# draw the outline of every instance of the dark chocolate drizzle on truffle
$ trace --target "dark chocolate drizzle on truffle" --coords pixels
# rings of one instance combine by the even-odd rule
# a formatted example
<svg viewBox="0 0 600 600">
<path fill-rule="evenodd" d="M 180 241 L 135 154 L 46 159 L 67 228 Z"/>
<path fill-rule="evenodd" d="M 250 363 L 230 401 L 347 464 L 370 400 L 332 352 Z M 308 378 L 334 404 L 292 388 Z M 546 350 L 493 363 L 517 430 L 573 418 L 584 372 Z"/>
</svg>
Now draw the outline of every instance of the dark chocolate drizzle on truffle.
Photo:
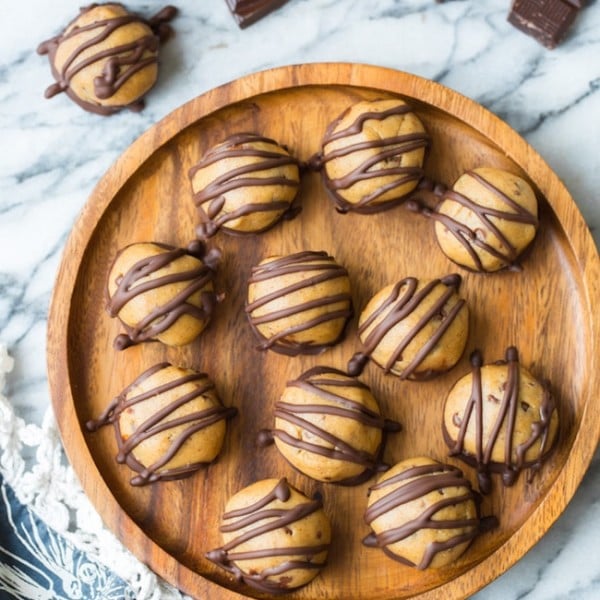
<svg viewBox="0 0 600 600">
<path fill-rule="evenodd" d="M 249 201 L 236 210 L 228 213 L 222 212 L 225 202 L 224 194 L 237 189 L 258 186 L 284 186 L 298 188 L 299 179 L 290 179 L 283 175 L 268 177 L 255 176 L 260 172 L 291 165 L 299 166 L 299 162 L 274 140 L 252 133 L 239 133 L 229 137 L 222 143 L 209 150 L 200 161 L 190 169 L 189 176 L 191 180 L 197 171 L 219 161 L 235 158 L 256 158 L 261 160 L 232 169 L 217 178 L 208 185 L 194 194 L 193 199 L 198 209 L 201 223 L 196 230 L 199 239 L 206 239 L 212 236 L 221 228 L 235 234 L 252 233 L 259 233 L 272 227 L 281 218 L 296 216 L 299 212 L 299 208 L 286 200 L 278 200 L 262 203 Z M 231 221 L 256 212 L 274 212 L 272 223 L 259 231 L 246 232 L 228 229 L 227 224 Z M 253 147 L 258 143 L 270 144 L 282 150 L 266 150 Z M 251 190 L 247 191 L 251 199 Z"/>
<path fill-rule="evenodd" d="M 425 207 L 418 207 L 419 212 L 441 223 L 460 243 L 468 253 L 476 266 L 475 271 L 486 271 L 475 248 L 477 248 L 499 259 L 504 264 L 504 268 L 520 271 L 520 266 L 517 262 L 518 252 L 494 222 L 500 220 L 530 225 L 537 229 L 539 223 L 537 217 L 516 202 L 476 172 L 467 170 L 466 174 L 474 179 L 481 185 L 493 193 L 506 205 L 508 210 L 495 209 L 478 204 L 475 200 L 469 198 L 453 190 L 446 190 L 443 195 L 440 204 L 447 200 L 457 203 L 475 213 L 481 222 L 482 228 L 491 233 L 499 242 L 504 250 L 498 250 L 489 244 L 480 236 L 476 230 L 471 229 L 463 223 L 437 210 L 431 210 Z"/>
<path fill-rule="evenodd" d="M 113 424 L 118 447 L 117 462 L 126 464 L 139 474 L 129 481 L 133 486 L 141 486 L 160 480 L 170 480 L 185 477 L 205 466 L 204 462 L 192 463 L 178 468 L 164 469 L 164 465 L 174 458 L 178 451 L 193 434 L 223 419 L 229 419 L 237 414 L 237 409 L 233 407 L 227 408 L 220 405 L 180 417 L 169 419 L 170 415 L 182 406 L 214 389 L 214 386 L 205 373 L 190 373 L 137 395 L 130 397 L 131 391 L 149 377 L 163 369 L 171 367 L 170 363 L 155 364 L 144 372 L 115 398 L 97 419 L 86 422 L 86 430 L 93 432 L 108 424 Z M 120 415 L 134 405 L 175 389 L 189 382 L 200 382 L 195 390 L 182 395 L 174 401 L 166 405 L 145 421 L 125 441 L 122 436 L 119 421 Z M 135 448 L 146 439 L 181 425 L 188 425 L 171 443 L 167 451 L 151 465 L 147 466 L 140 463 L 134 456 Z"/>
<path fill-rule="evenodd" d="M 520 368 L 517 348 L 511 347 L 506 349 L 505 360 L 497 364 L 507 364 L 507 379 L 496 422 L 492 426 L 485 441 L 483 430 L 483 401 L 481 368 L 482 364 L 482 353 L 475 349 L 470 358 L 472 369 L 472 392 L 463 414 L 457 421 L 459 428 L 455 441 L 450 435 L 445 426 L 443 434 L 450 449 L 450 455 L 459 457 L 476 467 L 479 486 L 482 493 L 487 494 L 491 492 L 491 472 L 497 472 L 501 474 L 502 481 L 505 486 L 513 485 L 522 469 L 530 467 L 530 477 L 540 469 L 543 461 L 553 447 L 553 440 L 548 439 L 550 422 L 556 407 L 547 382 L 543 382 L 543 396 L 540 408 L 540 420 L 532 424 L 531 433 L 527 441 L 515 447 L 513 439 L 519 404 L 519 390 Z M 471 419 L 475 419 L 476 431 L 476 452 L 474 456 L 463 449 L 467 428 Z M 503 463 L 493 462 L 491 459 L 501 428 L 506 425 L 504 459 Z M 540 449 L 537 457 L 529 461 L 525 460 L 526 452 L 540 439 Z"/>
<path fill-rule="evenodd" d="M 63 91 L 74 101 L 86 110 L 103 115 L 109 115 L 121 110 L 125 106 L 107 106 L 85 101 L 72 91 L 70 84 L 73 77 L 82 70 L 99 61 L 106 61 L 101 74 L 94 78 L 94 94 L 99 99 L 106 99 L 112 97 L 128 79 L 141 70 L 157 62 L 157 52 L 159 43 L 167 40 L 172 34 L 173 30 L 167 23 L 177 15 L 177 8 L 168 5 L 148 20 L 132 13 L 112 18 L 99 20 L 87 25 L 80 26 L 75 23 L 82 15 L 100 5 L 92 4 L 81 9 L 80 15 L 69 24 L 62 33 L 41 43 L 37 50 L 38 54 L 48 54 L 52 72 L 56 82 L 46 89 L 45 97 L 50 98 Z M 148 26 L 152 33 L 138 38 L 128 43 L 91 54 L 87 58 L 80 59 L 82 54 L 105 40 L 118 29 L 131 23 L 140 23 Z M 61 44 L 85 32 L 99 30 L 95 36 L 79 45 L 66 60 L 60 71 L 56 67 L 55 57 L 58 49 Z M 126 107 L 137 112 L 144 107 L 143 100 L 137 99 Z M 72 24 L 76 24 L 71 30 L 67 31 Z M 144 57 L 145 52 L 151 53 Z"/>
<path fill-rule="evenodd" d="M 336 128 L 350 109 L 346 111 L 327 128 L 322 144 L 322 152 L 309 160 L 309 164 L 313 169 L 322 168 L 322 175 L 326 189 L 333 200 L 339 212 L 344 213 L 351 211 L 361 213 L 372 213 L 388 209 L 404 201 L 409 194 L 403 194 L 397 198 L 378 203 L 378 199 L 383 195 L 412 181 L 417 184 L 424 174 L 422 167 L 402 167 L 397 164 L 403 155 L 422 148 L 428 149 L 430 139 L 427 133 L 419 132 L 380 139 L 353 143 L 341 148 L 328 152 L 325 147 L 332 142 L 359 134 L 367 120 L 377 120 L 382 121 L 392 116 L 406 114 L 414 111 L 408 104 L 400 104 L 385 111 L 369 111 L 359 114 L 354 122 L 344 129 L 336 131 Z M 327 173 L 326 163 L 334 159 L 363 151 L 368 149 L 379 149 L 376 154 L 366 159 L 356 168 L 343 177 L 331 180 Z M 347 190 L 360 181 L 394 176 L 394 180 L 383 185 L 364 197 L 356 204 L 349 202 L 340 195 L 340 190 Z"/>
<path fill-rule="evenodd" d="M 385 364 L 380 365 L 387 374 L 393 369 L 396 362 L 402 359 L 402 354 L 408 345 L 431 320 L 438 319 L 439 325 L 435 332 L 398 376 L 402 379 L 426 379 L 435 376 L 435 372 L 419 372 L 418 367 L 447 331 L 465 304 L 464 299 L 459 298 L 455 304 L 447 310 L 446 305 L 461 284 L 461 277 L 457 274 L 452 274 L 442 278 L 429 281 L 421 290 L 417 291 L 418 279 L 411 277 L 405 278 L 395 284 L 389 295 L 381 304 L 358 328 L 358 332 L 363 342 L 364 350 L 354 355 L 348 363 L 348 373 L 354 376 L 360 374 L 376 348 L 391 329 L 418 308 L 437 285 L 442 284 L 448 288 L 399 343 Z M 380 322 L 363 338 L 363 335 L 372 324 L 384 314 Z"/>
<path fill-rule="evenodd" d="M 283 477 L 266 496 L 253 504 L 246 507 L 228 512 L 223 515 L 223 525 L 219 528 L 223 532 L 232 532 L 254 526 L 221 547 L 206 553 L 207 558 L 235 576 L 237 581 L 242 582 L 262 592 L 274 594 L 286 593 L 290 588 L 284 573 L 297 569 L 321 569 L 326 563 L 314 560 L 318 555 L 328 550 L 330 544 L 317 544 L 309 546 L 288 546 L 276 548 L 263 548 L 259 550 L 235 552 L 235 548 L 247 541 L 274 530 L 286 527 L 290 524 L 299 521 L 322 508 L 322 502 L 319 497 L 289 508 L 266 508 L 274 499 L 286 503 L 291 495 L 291 486 Z M 293 557 L 276 566 L 257 573 L 252 572 L 248 573 L 241 570 L 235 561 L 263 558 L 272 556 L 288 556 Z M 276 576 L 277 580 L 267 579 Z"/>
<path fill-rule="evenodd" d="M 384 433 L 400 431 L 401 427 L 399 423 L 384 418 L 378 413 L 344 395 L 344 390 L 355 388 L 370 389 L 365 384 L 334 368 L 318 366 L 305 372 L 297 379 L 287 383 L 287 387 L 297 387 L 326 400 L 335 402 L 336 406 L 325 404 L 313 404 L 307 405 L 288 403 L 279 400 L 275 405 L 275 416 L 308 431 L 325 442 L 332 445 L 332 448 L 298 439 L 279 429 L 263 430 L 259 433 L 259 445 L 267 445 L 276 438 L 288 445 L 332 459 L 355 463 L 364 466 L 364 471 L 355 476 L 335 483 L 346 485 L 356 485 L 365 481 L 374 473 L 387 470 L 390 466 L 381 461 L 384 444 L 384 439 L 374 454 L 358 449 L 331 433 L 303 418 L 302 414 L 323 414 L 355 420 L 366 426 L 379 429 Z M 340 393 L 333 392 L 331 388 L 340 388 Z M 330 375 L 342 376 L 341 380 Z"/>
<path fill-rule="evenodd" d="M 370 525 L 378 517 L 402 505 L 420 498 L 434 491 L 442 491 L 448 487 L 465 487 L 464 495 L 444 498 L 424 508 L 419 517 L 398 527 L 379 533 L 372 532 L 362 540 L 367 547 L 381 547 L 387 555 L 397 561 L 421 570 L 427 568 L 438 553 L 471 541 L 482 531 L 491 529 L 497 525 L 496 517 L 479 518 L 480 496 L 473 490 L 469 481 L 464 478 L 460 469 L 447 465 L 438 463 L 412 467 L 371 487 L 370 491 L 389 487 L 401 481 L 412 480 L 386 494 L 367 508 L 364 516 L 366 523 Z M 420 563 L 416 564 L 390 550 L 388 546 L 405 539 L 424 528 L 445 529 L 468 529 L 463 533 L 458 534 L 444 542 L 433 542 L 427 548 Z M 435 516 L 445 508 L 469 501 L 474 502 L 478 517 L 474 519 L 440 519 Z"/>
<path fill-rule="evenodd" d="M 262 350 L 271 349 L 280 353 L 292 356 L 300 354 L 317 354 L 338 343 L 344 337 L 344 327 L 335 340 L 320 344 L 311 341 L 299 343 L 288 339 L 291 334 L 310 329 L 326 322 L 338 319 L 349 320 L 353 313 L 351 295 L 345 292 L 305 302 L 260 316 L 252 314 L 255 310 L 277 299 L 302 289 L 335 279 L 348 277 L 348 271 L 336 263 L 334 259 L 325 252 L 303 251 L 269 261 L 254 267 L 249 282 L 250 284 L 292 273 L 304 273 L 305 277 L 298 282 L 256 299 L 245 307 L 252 329 L 261 342 L 258 348 Z M 292 316 L 314 308 L 324 308 L 321 314 L 293 327 L 283 327 L 280 332 L 267 339 L 258 329 L 257 325 Z M 346 307 L 329 312 L 326 307 L 344 302 Z"/>
<path fill-rule="evenodd" d="M 116 280 L 117 288 L 112 296 L 108 300 L 107 309 L 111 317 L 115 317 L 128 302 L 140 294 L 171 284 L 181 282 L 189 282 L 189 285 L 164 304 L 156 307 L 133 327 L 123 323 L 128 334 L 120 334 L 114 341 L 115 348 L 121 350 L 131 345 L 153 339 L 173 325 L 181 316 L 188 315 L 204 323 L 210 319 L 218 299 L 214 291 L 202 290 L 201 297 L 202 307 L 187 301 L 191 296 L 206 286 L 213 280 L 220 253 L 215 249 L 204 255 L 204 247 L 198 242 L 193 242 L 187 249 L 173 247 L 168 245 L 156 243 L 165 252 L 142 259 L 134 264 L 130 269 Z M 198 260 L 198 266 L 191 270 L 173 273 L 138 283 L 141 280 L 166 267 L 184 255 L 192 256 Z"/>
</svg>

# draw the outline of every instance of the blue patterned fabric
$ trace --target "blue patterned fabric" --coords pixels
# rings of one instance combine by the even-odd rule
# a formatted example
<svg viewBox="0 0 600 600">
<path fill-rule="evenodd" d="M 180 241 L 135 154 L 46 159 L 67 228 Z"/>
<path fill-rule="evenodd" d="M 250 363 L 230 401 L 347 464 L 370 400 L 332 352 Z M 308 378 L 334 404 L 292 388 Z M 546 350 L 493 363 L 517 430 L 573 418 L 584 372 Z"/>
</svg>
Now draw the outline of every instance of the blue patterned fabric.
<svg viewBox="0 0 600 600">
<path fill-rule="evenodd" d="M 0 600 L 135 600 L 134 591 L 127 583 L 107 568 L 76 548 L 64 537 L 44 524 L 29 508 L 18 501 L 13 491 L 0 476 Z"/>
</svg>

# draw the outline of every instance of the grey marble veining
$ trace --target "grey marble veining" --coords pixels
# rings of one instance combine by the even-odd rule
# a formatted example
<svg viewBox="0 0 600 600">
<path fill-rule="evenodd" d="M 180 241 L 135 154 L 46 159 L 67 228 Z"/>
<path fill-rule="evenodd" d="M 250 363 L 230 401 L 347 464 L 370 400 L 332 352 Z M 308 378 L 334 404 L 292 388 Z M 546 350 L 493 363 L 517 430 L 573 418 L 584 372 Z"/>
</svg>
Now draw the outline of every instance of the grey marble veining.
<svg viewBox="0 0 600 600">
<path fill-rule="evenodd" d="M 247 30 L 238 30 L 223 0 L 180 1 L 181 14 L 174 23 L 177 34 L 162 50 L 160 77 L 142 113 L 124 112 L 106 119 L 83 112 L 63 95 L 45 101 L 43 91 L 52 81 L 46 58 L 35 54 L 38 43 L 54 34 L 77 13 L 80 3 L 72 0 L 4 2 L 0 24 L 0 258 L 0 339 L 6 342 L 17 363 L 7 390 L 20 416 L 38 423 L 48 403 L 45 357 L 46 318 L 51 291 L 65 241 L 78 214 L 99 178 L 110 165 L 142 132 L 183 103 L 213 87 L 250 72 L 286 64 L 335 61 L 371 63 L 411 72 L 440 82 L 480 102 L 520 132 L 546 160 L 567 186 L 599 243 L 600 137 L 600 2 L 590 0 L 563 44 L 551 52 L 506 23 L 510 0 L 456 0 L 438 4 L 431 0 L 294 0 Z M 565 514 L 522 561 L 477 595 L 477 599 L 531 600 L 600 598 L 600 561 L 595 546 L 600 533 L 600 465 L 597 458 Z M 163 5 L 158 2 L 131 0 L 126 5 L 149 16 Z"/>
</svg>

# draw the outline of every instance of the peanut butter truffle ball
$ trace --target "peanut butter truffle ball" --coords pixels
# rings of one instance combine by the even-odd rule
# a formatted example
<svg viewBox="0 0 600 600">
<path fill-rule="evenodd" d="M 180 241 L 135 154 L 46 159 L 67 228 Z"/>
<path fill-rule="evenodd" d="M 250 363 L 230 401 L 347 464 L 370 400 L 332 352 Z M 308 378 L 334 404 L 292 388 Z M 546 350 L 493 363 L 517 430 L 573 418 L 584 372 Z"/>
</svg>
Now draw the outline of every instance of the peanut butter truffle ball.
<svg viewBox="0 0 600 600">
<path fill-rule="evenodd" d="M 457 560 L 465 551 L 474 538 L 482 531 L 497 526 L 497 519 L 490 517 L 481 520 L 479 514 L 479 497 L 458 468 L 440 463 L 427 457 L 418 457 L 400 462 L 383 474 L 375 485 L 370 488 L 365 520 L 373 531 L 362 541 L 367 546 L 380 548 L 390 557 L 402 563 L 421 569 L 443 567 Z"/>
<path fill-rule="evenodd" d="M 122 349 L 134 344 L 150 340 L 157 340 L 167 345 L 180 346 L 189 343 L 203 331 L 210 319 L 217 301 L 213 286 L 213 280 L 220 254 L 214 250 L 207 253 L 201 244 L 193 243 L 186 249 L 156 243 L 145 242 L 128 245 L 118 253 L 109 273 L 107 286 L 108 296 L 107 310 L 112 317 L 118 317 L 127 332 L 115 338 L 115 348 Z"/>
<path fill-rule="evenodd" d="M 347 371 L 352 375 L 358 375 L 371 357 L 387 373 L 395 374 L 402 379 L 428 379 L 448 370 L 458 362 L 464 350 L 468 335 L 468 309 L 464 299 L 459 297 L 457 291 L 461 282 L 460 276 L 453 274 L 439 279 L 425 280 L 409 277 L 384 288 L 371 299 L 360 316 L 358 333 L 364 348 L 350 360 Z"/>
<path fill-rule="evenodd" d="M 264 593 L 279 594 L 294 590 L 310 582 L 325 564 L 331 538 L 330 523 L 322 508 L 321 499 L 310 499 L 290 485 L 285 478 L 261 480 L 243 489 L 230 498 L 226 506 L 221 527 L 223 546 L 207 553 L 207 558 L 234 575 L 236 579 Z"/>
<path fill-rule="evenodd" d="M 446 191 L 432 216 L 435 220 L 435 234 L 442 251 L 454 262 L 474 271 L 493 272 L 505 268 L 515 268 L 518 257 L 531 243 L 538 227 L 538 212 L 536 194 L 525 180 L 509 172 L 494 168 L 478 168 L 463 174 L 456 182 L 451 190 Z"/>
<path fill-rule="evenodd" d="M 416 187 L 423 175 L 422 169 L 429 138 L 420 120 L 409 105 L 399 99 L 382 99 L 371 101 L 362 101 L 350 107 L 328 127 L 322 143 L 322 152 L 317 162 L 321 164 L 324 183 L 339 212 L 353 211 L 363 213 L 377 212 L 391 207 L 403 201 Z"/>
<path fill-rule="evenodd" d="M 45 97 L 50 98 L 63 91 L 74 101 L 86 110 L 103 115 L 109 115 L 125 107 L 135 110 L 143 108 L 143 97 L 152 87 L 157 80 L 159 42 L 166 40 L 173 33 L 168 23 L 178 11 L 170 5 L 148 20 L 131 13 L 120 3 L 93 4 L 81 9 L 79 16 L 72 21 L 61 34 L 42 43 L 38 48 L 39 54 L 48 54 L 52 72 L 57 82 L 46 89 Z"/>
<path fill-rule="evenodd" d="M 288 355 L 320 353 L 341 340 L 345 326 L 352 313 L 350 284 L 347 271 L 325 252 L 304 251 L 286 256 L 271 256 L 253 268 L 249 283 L 246 310 L 252 328 L 261 342 L 258 348 L 271 350 Z"/>
<path fill-rule="evenodd" d="M 531 475 L 538 470 L 553 448 L 558 435 L 559 421 L 555 404 L 547 382 L 541 383 L 534 378 L 529 371 L 520 365 L 517 349 L 511 346 L 506 352 L 506 360 L 482 366 L 482 355 L 478 350 L 471 355 L 472 372 L 459 380 L 454 386 L 447 397 L 444 409 L 443 432 L 451 454 L 476 467 L 480 490 L 487 495 L 491 490 L 491 472 L 500 473 L 505 486 L 513 485 L 522 469 L 531 468 Z"/>
<path fill-rule="evenodd" d="M 143 485 L 160 480 L 179 479 L 190 475 L 214 460 L 221 450 L 226 430 L 226 421 L 237 413 L 236 408 L 225 408 L 218 398 L 213 384 L 206 374 L 174 366 L 168 363 L 160 363 L 147 370 L 116 397 L 99 419 L 86 424 L 88 430 L 94 431 L 110 422 L 114 425 L 118 448 L 117 461 L 126 464 L 138 474 L 131 481 L 132 485 Z"/>
<path fill-rule="evenodd" d="M 191 168 L 189 174 L 196 204 L 201 222 L 197 229 L 198 238 L 204 239 L 214 235 L 220 228 L 229 233 L 257 233 L 269 229 L 284 216 L 292 216 L 296 212 L 292 206 L 299 188 L 299 174 L 298 161 L 283 147 L 273 140 L 253 133 L 239 133 L 231 136 L 221 143 L 211 148 L 197 164 Z"/>
<path fill-rule="evenodd" d="M 327 367 L 315 367 L 303 373 L 297 380 L 288 382 L 285 390 L 275 406 L 275 429 L 262 431 L 259 440 L 262 445 L 274 440 L 279 452 L 297 469 L 315 480 L 353 485 L 366 481 L 375 471 L 385 470 L 387 466 L 381 460 L 385 432 L 400 430 L 399 423 L 382 418 L 377 402 L 368 386 L 338 370 Z"/>
</svg>

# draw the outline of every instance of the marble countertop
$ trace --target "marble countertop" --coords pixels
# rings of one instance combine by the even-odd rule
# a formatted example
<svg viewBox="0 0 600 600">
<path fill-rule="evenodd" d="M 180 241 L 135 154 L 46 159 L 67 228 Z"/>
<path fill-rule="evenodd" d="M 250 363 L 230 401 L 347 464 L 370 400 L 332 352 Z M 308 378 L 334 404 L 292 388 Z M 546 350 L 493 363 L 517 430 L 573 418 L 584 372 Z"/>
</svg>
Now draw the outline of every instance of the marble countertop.
<svg viewBox="0 0 600 600">
<path fill-rule="evenodd" d="M 62 95 L 46 101 L 42 93 L 52 81 L 46 58 L 35 54 L 38 43 L 56 33 L 76 15 L 81 2 L 32 0 L 4 5 L 0 29 L 0 125 L 2 148 L 0 167 L 0 338 L 17 361 L 6 390 L 18 414 L 30 422 L 39 422 L 49 403 L 46 372 L 45 339 L 49 299 L 62 251 L 73 224 L 95 184 L 118 156 L 144 131 L 181 104 L 215 86 L 255 71 L 286 64 L 335 61 L 369 63 L 395 68 L 433 79 L 480 102 L 522 134 L 565 182 L 598 243 L 600 214 L 600 1 L 590 0 L 563 43 L 552 52 L 506 23 L 510 0 L 455 0 L 439 4 L 431 0 L 294 0 L 246 30 L 239 30 L 223 0 L 181 1 L 180 15 L 174 22 L 177 36 L 162 48 L 159 80 L 141 113 L 124 112 L 108 118 L 86 113 Z M 600 597 L 600 566 L 595 548 L 600 534 L 600 463 L 598 455 L 565 513 L 536 546 L 510 570 L 475 596 L 479 599 L 543 599 L 573 597 L 580 599 Z M 149 16 L 163 6 L 160 2 L 129 0 L 127 6 Z"/>
</svg>

